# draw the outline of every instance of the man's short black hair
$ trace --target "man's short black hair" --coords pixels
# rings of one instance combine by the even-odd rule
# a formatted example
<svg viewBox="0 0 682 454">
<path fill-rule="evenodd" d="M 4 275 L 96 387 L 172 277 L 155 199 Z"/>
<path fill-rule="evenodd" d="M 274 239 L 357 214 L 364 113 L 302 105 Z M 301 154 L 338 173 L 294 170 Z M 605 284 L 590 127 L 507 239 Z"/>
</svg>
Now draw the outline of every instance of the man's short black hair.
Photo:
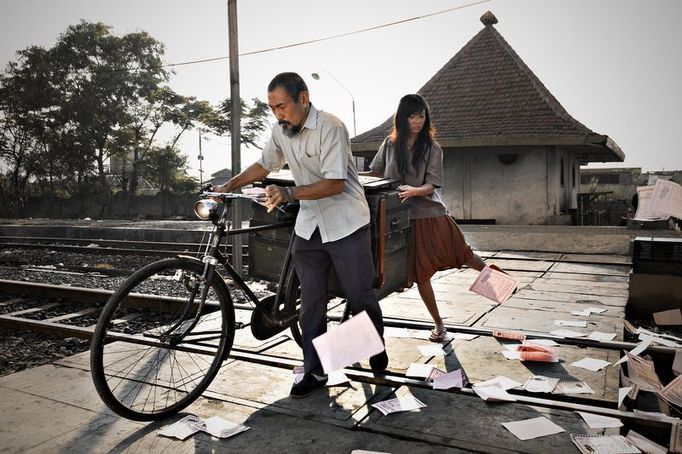
<svg viewBox="0 0 682 454">
<path fill-rule="evenodd" d="M 285 72 L 276 75 L 268 85 L 268 93 L 272 92 L 276 88 L 280 86 L 284 88 L 284 89 L 294 102 L 298 103 L 300 93 L 304 91 L 308 92 L 308 88 L 304 80 L 297 73 L 291 72 Z"/>
</svg>

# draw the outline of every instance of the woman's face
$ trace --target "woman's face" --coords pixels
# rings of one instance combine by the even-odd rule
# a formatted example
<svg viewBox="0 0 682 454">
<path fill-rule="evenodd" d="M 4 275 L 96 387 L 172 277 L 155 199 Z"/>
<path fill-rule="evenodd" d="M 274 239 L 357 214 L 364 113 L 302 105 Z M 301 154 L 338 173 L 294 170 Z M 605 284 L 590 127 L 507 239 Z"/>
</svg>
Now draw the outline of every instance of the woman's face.
<svg viewBox="0 0 682 454">
<path fill-rule="evenodd" d="M 421 111 L 413 114 L 408 117 L 408 123 L 410 131 L 410 134 L 417 134 L 423 129 L 425 121 L 425 112 Z"/>
</svg>

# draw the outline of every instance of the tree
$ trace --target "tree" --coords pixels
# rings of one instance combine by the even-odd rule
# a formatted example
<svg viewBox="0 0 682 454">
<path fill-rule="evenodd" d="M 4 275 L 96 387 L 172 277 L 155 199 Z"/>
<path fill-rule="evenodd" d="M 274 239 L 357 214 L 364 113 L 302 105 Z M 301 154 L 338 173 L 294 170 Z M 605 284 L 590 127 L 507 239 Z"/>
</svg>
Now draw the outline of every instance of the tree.
<svg viewBox="0 0 682 454">
<path fill-rule="evenodd" d="M 269 106 L 264 102 L 257 98 L 253 98 L 250 105 L 242 99 L 240 101 L 240 111 L 241 143 L 261 149 L 257 142 L 260 134 L 269 127 Z M 206 119 L 206 123 L 210 130 L 216 134 L 222 136 L 230 134 L 232 122 L 231 107 L 231 100 L 228 98 L 219 104 L 216 115 Z"/>
</svg>

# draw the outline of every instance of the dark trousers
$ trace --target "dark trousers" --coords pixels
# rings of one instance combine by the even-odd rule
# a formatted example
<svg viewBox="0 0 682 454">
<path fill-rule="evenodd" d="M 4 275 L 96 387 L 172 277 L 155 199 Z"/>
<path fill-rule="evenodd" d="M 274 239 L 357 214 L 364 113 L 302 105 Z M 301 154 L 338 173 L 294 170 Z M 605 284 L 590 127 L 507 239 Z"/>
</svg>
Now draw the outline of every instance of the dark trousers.
<svg viewBox="0 0 682 454">
<path fill-rule="evenodd" d="M 292 254 L 295 268 L 301 283 L 301 305 L 299 319 L 302 336 L 305 373 L 323 374 L 321 364 L 312 342 L 314 338 L 326 332 L 327 328 L 328 278 L 332 265 L 335 269 L 339 283 L 349 305 L 351 314 L 356 314 L 366 310 L 379 334 L 383 339 L 383 326 L 382 313 L 372 288 L 375 272 L 371 250 L 370 228 L 366 225 L 345 238 L 332 242 L 323 243 L 317 228 L 309 241 L 296 235 L 292 249 Z"/>
</svg>

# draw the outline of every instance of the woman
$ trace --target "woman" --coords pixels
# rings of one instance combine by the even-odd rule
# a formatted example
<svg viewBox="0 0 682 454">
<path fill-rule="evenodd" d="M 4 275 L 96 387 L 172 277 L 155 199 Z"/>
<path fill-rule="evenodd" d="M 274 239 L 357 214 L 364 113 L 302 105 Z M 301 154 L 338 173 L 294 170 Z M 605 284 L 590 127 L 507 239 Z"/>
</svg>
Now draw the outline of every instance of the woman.
<svg viewBox="0 0 682 454">
<path fill-rule="evenodd" d="M 396 179 L 400 181 L 398 188 L 401 202 L 409 203 L 412 228 L 412 238 L 408 271 L 408 286 L 417 283 L 419 293 L 435 323 L 429 339 L 434 342 L 441 342 L 446 339 L 446 330 L 438 309 L 430 279 L 437 271 L 465 266 L 481 271 L 485 266 L 483 260 L 471 250 L 459 228 L 449 215 L 436 190 L 441 187 L 443 170 L 443 151 L 434 139 L 435 129 L 431 124 L 428 107 L 424 99 L 415 93 L 403 97 L 394 116 L 393 131 L 383 142 L 371 164 L 369 175 Z"/>
</svg>

